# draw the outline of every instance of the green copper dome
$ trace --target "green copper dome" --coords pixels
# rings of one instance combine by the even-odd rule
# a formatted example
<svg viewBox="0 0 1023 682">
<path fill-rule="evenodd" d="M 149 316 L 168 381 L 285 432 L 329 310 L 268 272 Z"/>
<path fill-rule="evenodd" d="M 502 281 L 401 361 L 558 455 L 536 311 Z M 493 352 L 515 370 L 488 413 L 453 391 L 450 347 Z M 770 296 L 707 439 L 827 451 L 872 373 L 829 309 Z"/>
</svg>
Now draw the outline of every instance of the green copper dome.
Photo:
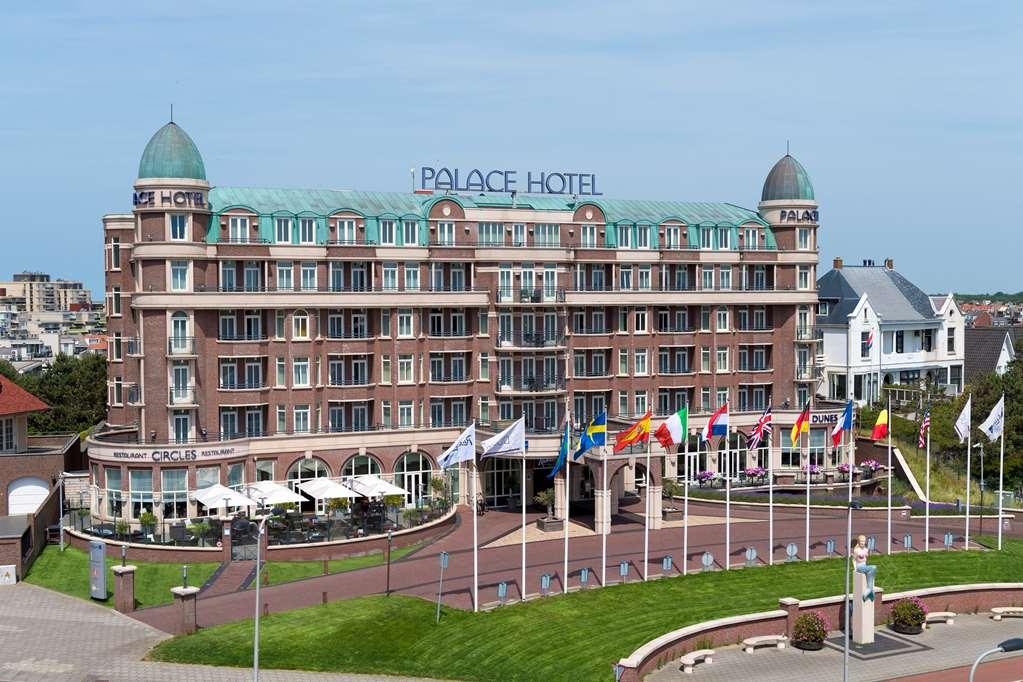
<svg viewBox="0 0 1023 682">
<path fill-rule="evenodd" d="M 173 122 L 169 122 L 155 133 L 146 146 L 139 163 L 138 178 L 183 178 L 201 180 L 206 180 L 205 167 L 201 156 L 196 146 L 188 134 Z"/>
<path fill-rule="evenodd" d="M 764 183 L 761 201 L 788 200 L 814 200 L 814 190 L 808 174 L 802 165 L 791 155 L 787 154 L 773 166 Z"/>
</svg>

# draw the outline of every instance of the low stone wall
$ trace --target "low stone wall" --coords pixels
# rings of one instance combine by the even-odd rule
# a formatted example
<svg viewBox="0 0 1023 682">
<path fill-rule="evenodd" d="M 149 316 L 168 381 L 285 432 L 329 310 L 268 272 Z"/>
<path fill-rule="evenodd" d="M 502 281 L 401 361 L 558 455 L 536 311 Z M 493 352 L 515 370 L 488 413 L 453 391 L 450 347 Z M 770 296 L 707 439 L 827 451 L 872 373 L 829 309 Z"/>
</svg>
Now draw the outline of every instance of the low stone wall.
<svg viewBox="0 0 1023 682">
<path fill-rule="evenodd" d="M 112 558 L 121 559 L 121 546 L 126 546 L 128 560 L 145 562 L 189 564 L 205 562 L 221 562 L 230 558 L 229 553 L 225 560 L 225 549 L 214 547 L 182 547 L 124 542 L 111 539 L 103 539 L 106 544 L 106 555 Z M 64 531 L 71 545 L 87 553 L 89 549 L 89 542 L 99 538 L 65 527 Z"/>
<path fill-rule="evenodd" d="M 618 661 L 622 674 L 620 679 L 624 682 L 637 682 L 660 667 L 696 649 L 732 645 L 750 636 L 785 634 L 791 638 L 794 621 L 803 612 L 822 611 L 834 628 L 840 629 L 845 626 L 842 611 L 843 595 L 838 595 L 819 599 L 803 600 L 788 598 L 779 599 L 779 610 L 718 619 L 688 626 L 665 634 L 641 646 L 629 656 Z M 920 598 L 930 611 L 950 611 L 961 614 L 988 611 L 995 606 L 1014 606 L 1023 604 L 1023 583 L 982 583 L 974 584 L 935 587 L 897 593 L 887 594 L 880 587 L 876 591 L 881 601 L 875 605 L 875 624 L 885 625 L 892 606 L 899 600 L 910 596 Z"/>
</svg>

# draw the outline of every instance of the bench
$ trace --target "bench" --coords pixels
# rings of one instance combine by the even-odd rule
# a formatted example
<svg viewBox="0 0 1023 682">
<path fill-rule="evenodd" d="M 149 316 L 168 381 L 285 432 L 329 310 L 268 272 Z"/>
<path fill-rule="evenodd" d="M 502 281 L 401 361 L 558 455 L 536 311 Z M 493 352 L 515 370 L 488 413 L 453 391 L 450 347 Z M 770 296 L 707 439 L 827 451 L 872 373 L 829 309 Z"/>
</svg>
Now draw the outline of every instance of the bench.
<svg viewBox="0 0 1023 682">
<path fill-rule="evenodd" d="M 784 635 L 765 635 L 746 638 L 741 644 L 745 653 L 752 654 L 757 647 L 764 646 L 774 646 L 779 649 L 784 649 L 788 638 Z"/>
<path fill-rule="evenodd" d="M 1023 607 L 996 607 L 991 609 L 992 619 L 999 622 L 1004 617 L 1023 617 Z"/>
<path fill-rule="evenodd" d="M 714 650 L 710 649 L 703 649 L 694 651 L 684 656 L 680 659 L 681 665 L 681 670 L 686 674 L 692 674 L 695 664 L 699 662 L 709 665 L 713 663 Z"/>
<path fill-rule="evenodd" d="M 954 619 L 957 614 L 953 612 L 932 612 L 926 615 L 924 626 L 927 627 L 929 624 L 934 623 L 942 622 L 949 625 L 954 625 Z"/>
</svg>

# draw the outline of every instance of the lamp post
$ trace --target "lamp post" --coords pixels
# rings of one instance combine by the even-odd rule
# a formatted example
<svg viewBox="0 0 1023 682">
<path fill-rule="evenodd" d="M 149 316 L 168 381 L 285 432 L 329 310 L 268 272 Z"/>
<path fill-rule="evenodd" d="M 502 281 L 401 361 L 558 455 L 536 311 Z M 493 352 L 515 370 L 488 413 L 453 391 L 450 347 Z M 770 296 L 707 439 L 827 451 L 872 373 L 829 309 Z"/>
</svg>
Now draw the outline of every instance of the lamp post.
<svg viewBox="0 0 1023 682">
<path fill-rule="evenodd" d="M 264 514 L 259 523 L 257 538 L 255 602 L 254 625 L 253 668 L 253 682 L 258 682 L 259 676 L 259 640 L 260 604 L 261 562 L 261 553 L 262 539 L 264 535 L 266 523 L 269 518 L 269 514 Z M 260 510 L 264 510 L 266 497 L 261 495 L 260 499 Z"/>
<path fill-rule="evenodd" d="M 64 474 L 62 471 L 58 477 L 59 494 L 58 525 L 59 540 L 60 552 L 64 552 L 63 516 L 64 518 Z"/>
<path fill-rule="evenodd" d="M 1023 638 L 1014 638 L 1004 641 L 994 648 L 980 654 L 973 664 L 970 671 L 969 678 L 969 682 L 973 682 L 976 670 L 983 659 L 990 655 L 997 653 L 1002 653 L 1013 652 L 1023 650 Z"/>
<path fill-rule="evenodd" d="M 387 536 L 387 548 L 386 571 L 386 580 L 385 595 L 389 596 L 390 590 L 390 568 L 391 556 L 392 534 L 392 529 L 388 529 Z"/>
<path fill-rule="evenodd" d="M 845 574 L 844 601 L 843 602 L 845 631 L 843 657 L 843 682 L 848 682 L 848 673 L 850 640 L 851 634 L 850 591 L 850 585 L 852 565 L 852 547 L 851 543 L 852 529 L 852 514 L 853 510 L 862 508 L 862 502 L 856 500 L 849 502 L 847 514 L 847 541 L 846 545 L 847 557 L 847 566 Z M 850 470 L 850 480 L 853 472 Z"/>
</svg>

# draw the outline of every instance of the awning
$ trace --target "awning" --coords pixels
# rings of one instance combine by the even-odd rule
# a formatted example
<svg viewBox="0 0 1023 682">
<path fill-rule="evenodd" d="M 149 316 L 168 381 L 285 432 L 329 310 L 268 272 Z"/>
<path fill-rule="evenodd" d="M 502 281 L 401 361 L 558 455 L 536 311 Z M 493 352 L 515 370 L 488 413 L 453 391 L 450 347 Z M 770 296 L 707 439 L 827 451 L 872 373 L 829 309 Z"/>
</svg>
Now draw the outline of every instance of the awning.
<svg viewBox="0 0 1023 682">
<path fill-rule="evenodd" d="M 207 507 L 212 508 L 218 508 L 226 506 L 231 507 L 257 507 L 258 503 L 236 491 L 219 484 L 214 485 L 195 491 L 195 500 Z"/>
<path fill-rule="evenodd" d="M 407 495 L 407 491 L 384 480 L 372 475 L 363 475 L 355 478 L 352 482 L 352 489 L 361 494 L 367 497 L 373 497 L 393 495 Z"/>
<path fill-rule="evenodd" d="M 299 488 L 304 492 L 318 500 L 327 499 L 346 498 L 353 499 L 361 496 L 360 493 L 354 491 L 347 487 L 327 478 L 316 478 L 304 482 L 300 484 Z"/>
<path fill-rule="evenodd" d="M 287 487 L 267 480 L 263 480 L 244 487 L 246 495 L 256 501 L 261 501 L 270 506 L 291 503 L 300 503 L 304 501 L 304 498 Z"/>
</svg>

